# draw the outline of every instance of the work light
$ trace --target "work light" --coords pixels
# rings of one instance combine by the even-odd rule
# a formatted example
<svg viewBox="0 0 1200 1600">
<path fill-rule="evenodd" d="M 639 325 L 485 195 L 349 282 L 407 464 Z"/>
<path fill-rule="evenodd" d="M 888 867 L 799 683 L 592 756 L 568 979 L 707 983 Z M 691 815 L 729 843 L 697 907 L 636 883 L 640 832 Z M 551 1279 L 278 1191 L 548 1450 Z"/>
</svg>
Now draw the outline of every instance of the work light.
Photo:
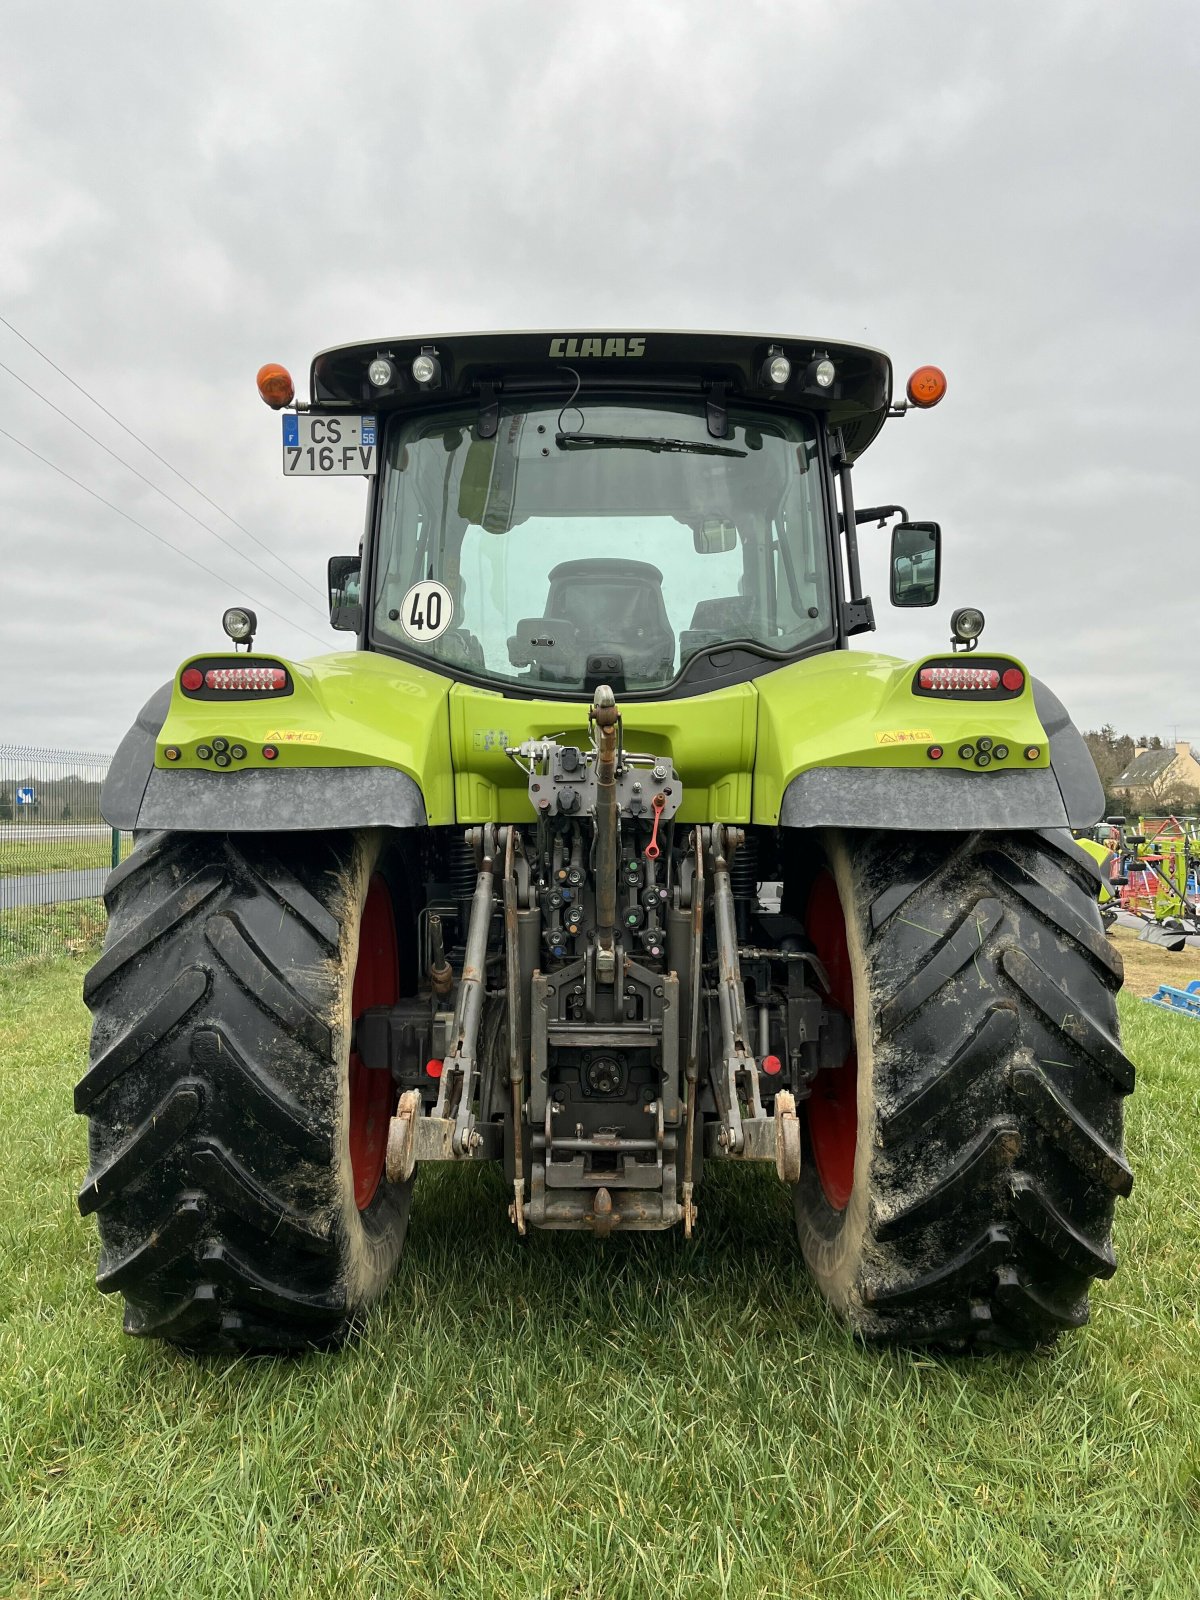
<svg viewBox="0 0 1200 1600">
<path fill-rule="evenodd" d="M 222 618 L 222 626 L 228 637 L 236 643 L 248 642 L 252 640 L 257 628 L 256 614 L 247 608 L 241 607 L 234 607 L 226 610 Z"/>
<path fill-rule="evenodd" d="M 440 364 L 435 355 L 430 351 L 424 350 L 413 360 L 411 369 L 414 380 L 422 386 L 428 386 L 434 383 L 440 376 Z"/>
<path fill-rule="evenodd" d="M 967 607 L 957 609 L 951 616 L 951 627 L 954 640 L 970 646 L 976 641 L 983 631 L 985 624 L 984 614 L 978 608 Z"/>
</svg>

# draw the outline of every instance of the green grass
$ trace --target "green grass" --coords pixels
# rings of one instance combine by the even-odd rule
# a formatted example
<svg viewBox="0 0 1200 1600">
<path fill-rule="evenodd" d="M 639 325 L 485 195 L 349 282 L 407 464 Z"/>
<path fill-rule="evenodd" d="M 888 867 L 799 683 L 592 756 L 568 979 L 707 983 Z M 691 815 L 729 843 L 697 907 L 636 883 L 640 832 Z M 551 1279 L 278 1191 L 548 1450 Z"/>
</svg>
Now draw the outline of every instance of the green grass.
<svg viewBox="0 0 1200 1600">
<path fill-rule="evenodd" d="M 106 924 L 104 904 L 100 897 L 44 906 L 26 906 L 0 911 L 0 968 L 16 966 L 46 957 L 48 953 L 80 955 L 88 950 L 103 936 Z"/>
<path fill-rule="evenodd" d="M 112 863 L 111 837 L 46 839 L 30 838 L 17 839 L 0 834 L 0 877 L 68 870 L 81 870 L 110 867 Z M 132 834 L 122 834 L 120 849 L 121 859 L 128 855 L 132 845 Z"/>
<path fill-rule="evenodd" d="M 69 1109 L 87 1040 L 78 960 L 0 976 L 0 1594 L 165 1597 L 576 1597 L 911 1597 L 922 1600 L 1077 1600 L 1200 1593 L 1200 1026 L 1126 1000 L 1126 1041 L 1143 1074 L 1128 1123 L 1137 1188 L 1118 1216 L 1119 1275 L 1095 1293 L 1092 1324 L 1044 1357 L 955 1360 L 858 1348 L 825 1314 L 797 1261 L 785 1196 L 769 1174 L 724 1174 L 701 1194 L 701 1236 L 616 1239 L 602 1247 L 572 1236 L 513 1237 L 495 1175 L 440 1172 L 420 1179 L 405 1265 L 359 1342 L 338 1355 L 289 1360 L 194 1358 L 121 1336 L 119 1304 L 94 1292 L 95 1229 L 73 1207 L 85 1164 L 85 1126 Z"/>
</svg>

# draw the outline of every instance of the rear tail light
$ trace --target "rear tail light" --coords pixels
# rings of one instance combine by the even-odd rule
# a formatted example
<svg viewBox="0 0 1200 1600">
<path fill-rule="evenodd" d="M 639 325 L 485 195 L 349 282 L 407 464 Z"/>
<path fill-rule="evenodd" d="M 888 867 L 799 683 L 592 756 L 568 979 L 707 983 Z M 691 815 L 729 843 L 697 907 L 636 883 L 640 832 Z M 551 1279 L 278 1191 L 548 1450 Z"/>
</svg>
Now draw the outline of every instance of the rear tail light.
<svg viewBox="0 0 1200 1600">
<path fill-rule="evenodd" d="M 927 667 L 920 670 L 919 681 L 921 689 L 943 691 L 959 689 L 988 690 L 998 688 L 1001 683 L 1001 674 L 994 669 L 970 667 Z"/>
<path fill-rule="evenodd" d="M 180 671 L 178 683 L 184 694 L 197 700 L 242 699 L 293 693 L 294 685 L 290 673 L 281 662 L 267 658 L 231 657 L 227 655 L 193 659 Z"/>
<path fill-rule="evenodd" d="M 255 667 L 210 668 L 204 675 L 204 686 L 212 690 L 271 691 L 281 690 L 287 686 L 287 672 L 281 667 Z"/>
<path fill-rule="evenodd" d="M 1009 659 L 993 657 L 981 658 L 977 655 L 968 662 L 960 658 L 931 659 L 920 666 L 911 681 L 912 693 L 922 696 L 996 700 L 1011 699 L 1021 694 L 1027 685 L 1024 671 Z"/>
</svg>

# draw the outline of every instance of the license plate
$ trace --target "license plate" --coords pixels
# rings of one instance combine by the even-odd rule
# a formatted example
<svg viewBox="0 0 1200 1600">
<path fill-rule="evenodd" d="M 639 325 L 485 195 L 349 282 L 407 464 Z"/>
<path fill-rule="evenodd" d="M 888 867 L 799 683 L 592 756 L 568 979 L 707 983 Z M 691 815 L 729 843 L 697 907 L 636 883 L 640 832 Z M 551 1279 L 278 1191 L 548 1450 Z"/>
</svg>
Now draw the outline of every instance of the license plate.
<svg viewBox="0 0 1200 1600">
<path fill-rule="evenodd" d="M 377 432 L 375 416 L 328 415 L 297 413 L 283 415 L 283 472 L 289 476 L 312 475 L 374 475 L 377 471 Z"/>
</svg>

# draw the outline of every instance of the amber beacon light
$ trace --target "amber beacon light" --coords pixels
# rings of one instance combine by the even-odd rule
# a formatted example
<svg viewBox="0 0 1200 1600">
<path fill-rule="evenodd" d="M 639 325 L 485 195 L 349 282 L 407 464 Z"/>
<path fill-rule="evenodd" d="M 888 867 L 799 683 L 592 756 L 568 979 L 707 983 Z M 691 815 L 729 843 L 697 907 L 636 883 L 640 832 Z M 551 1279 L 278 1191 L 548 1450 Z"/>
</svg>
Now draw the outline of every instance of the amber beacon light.
<svg viewBox="0 0 1200 1600">
<path fill-rule="evenodd" d="M 915 370 L 909 378 L 906 391 L 908 400 L 913 406 L 924 409 L 934 406 L 944 398 L 947 388 L 947 382 L 944 372 L 936 366 L 926 365 Z"/>
<path fill-rule="evenodd" d="M 276 410 L 284 408 L 292 402 L 295 392 L 293 381 L 287 369 L 278 364 L 268 363 L 260 368 L 257 375 L 257 385 L 260 396 L 267 405 Z"/>
</svg>

